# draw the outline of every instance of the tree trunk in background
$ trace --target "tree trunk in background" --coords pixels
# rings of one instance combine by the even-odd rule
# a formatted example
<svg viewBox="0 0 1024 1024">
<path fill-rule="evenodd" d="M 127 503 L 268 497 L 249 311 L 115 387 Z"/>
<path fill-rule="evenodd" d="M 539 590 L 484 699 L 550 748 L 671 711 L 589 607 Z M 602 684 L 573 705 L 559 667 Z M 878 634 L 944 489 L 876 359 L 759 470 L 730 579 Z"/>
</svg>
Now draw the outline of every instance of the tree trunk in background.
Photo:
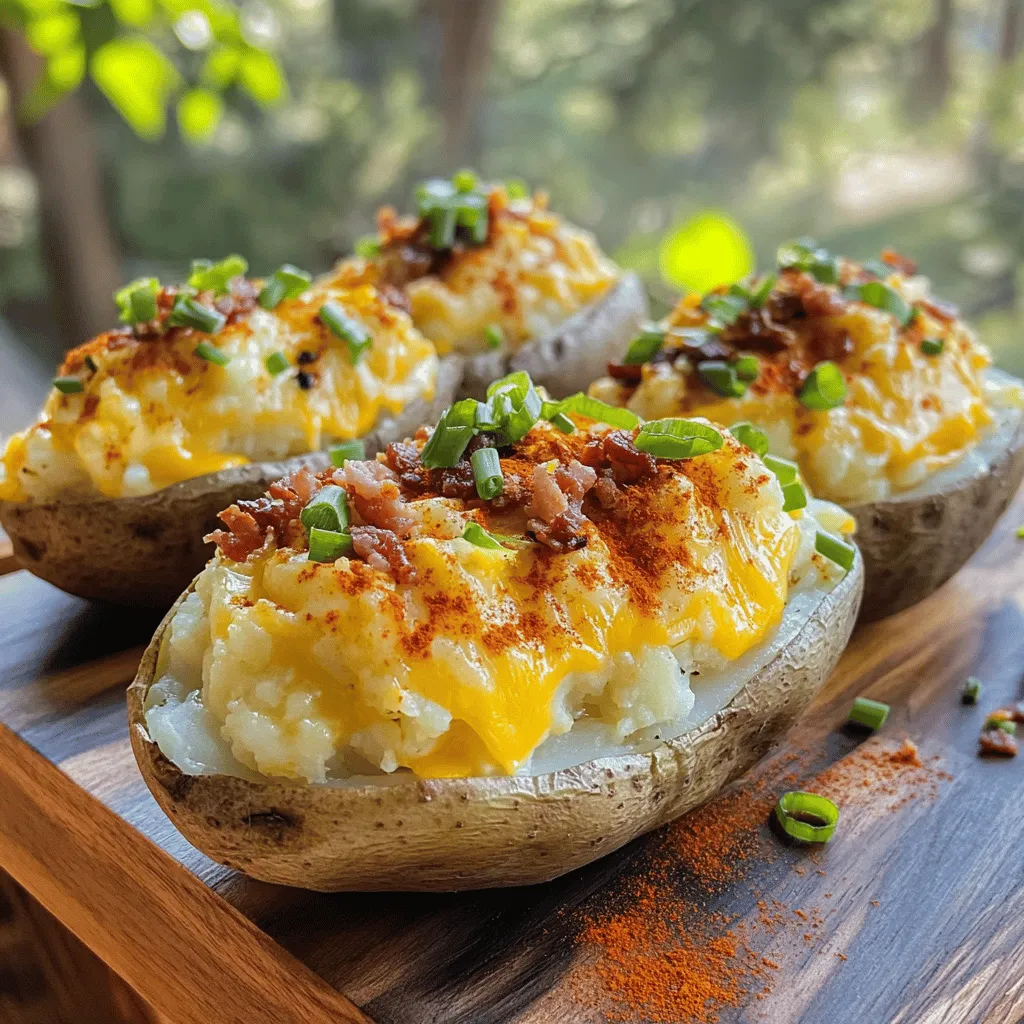
<svg viewBox="0 0 1024 1024">
<path fill-rule="evenodd" d="M 1022 22 L 1024 18 L 1024 0 L 1006 0 L 1000 33 L 999 52 L 1000 62 L 1004 64 L 1012 62 L 1021 48 L 1022 41 Z"/>
<path fill-rule="evenodd" d="M 921 39 L 919 50 L 920 65 L 911 95 L 911 109 L 916 116 L 923 119 L 940 110 L 948 97 L 952 82 L 950 45 L 954 15 L 953 0 L 937 0 L 934 21 Z"/>
<path fill-rule="evenodd" d="M 80 96 L 70 93 L 35 123 L 16 123 L 18 142 L 26 163 L 35 176 L 38 190 L 43 258 L 49 278 L 58 327 L 65 345 L 77 345 L 112 325 L 112 295 L 120 277 L 117 253 L 104 203 L 96 150 L 88 117 Z M 30 91 L 41 70 L 41 62 L 16 31 L 0 27 L 0 70 L 7 82 L 14 110 Z"/>
<path fill-rule="evenodd" d="M 474 136 L 475 121 L 491 61 L 493 36 L 502 5 L 502 0 L 433 0 L 432 6 L 440 22 L 442 42 L 439 69 L 439 91 L 438 102 L 443 122 L 443 158 L 450 171 L 462 164 L 472 162 L 475 155 Z"/>
</svg>

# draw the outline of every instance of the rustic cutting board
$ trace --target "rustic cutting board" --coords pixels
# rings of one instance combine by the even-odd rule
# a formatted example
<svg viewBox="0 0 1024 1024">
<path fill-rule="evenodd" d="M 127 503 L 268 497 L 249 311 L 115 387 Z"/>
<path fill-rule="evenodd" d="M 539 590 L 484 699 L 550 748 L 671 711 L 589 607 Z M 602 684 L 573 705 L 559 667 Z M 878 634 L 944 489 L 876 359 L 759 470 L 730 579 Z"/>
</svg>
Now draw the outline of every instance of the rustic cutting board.
<svg viewBox="0 0 1024 1024">
<path fill-rule="evenodd" d="M 988 544 L 948 586 L 919 607 L 858 632 L 834 677 L 774 760 L 726 800 L 569 877 L 528 889 L 445 895 L 318 895 L 253 882 L 210 861 L 183 841 L 150 797 L 135 768 L 127 737 L 123 693 L 155 621 L 148 613 L 93 607 L 19 571 L 0 576 L 0 864 L 173 1024 L 345 1021 L 528 1024 L 672 1019 L 621 982 L 640 973 L 630 962 L 616 975 L 614 953 L 593 944 L 594 921 L 612 914 L 634 929 L 650 877 L 659 879 L 653 907 L 680 917 L 683 936 L 729 930 L 762 967 L 698 1015 L 728 1021 L 941 1024 L 1018 1022 L 1024 1017 L 1024 819 L 1024 759 L 996 761 L 976 757 L 977 736 L 984 710 L 1019 698 L 1024 659 L 1024 542 L 1014 537 L 1024 509 L 1021 496 Z M 838 793 L 844 814 L 835 841 L 814 854 L 787 847 L 771 832 L 766 815 L 776 792 L 808 781 Z M 839 729 L 854 694 L 865 692 L 894 705 L 881 737 L 867 740 Z M 901 773 L 877 767 L 908 735 L 918 743 L 923 765 Z M 985 682 L 981 708 L 961 707 L 958 688 L 971 673 Z M 743 806 L 742 842 L 730 845 L 713 826 Z M 834 761 L 839 770 L 821 780 L 815 774 Z M 707 832 L 704 854 L 693 844 Z"/>
</svg>

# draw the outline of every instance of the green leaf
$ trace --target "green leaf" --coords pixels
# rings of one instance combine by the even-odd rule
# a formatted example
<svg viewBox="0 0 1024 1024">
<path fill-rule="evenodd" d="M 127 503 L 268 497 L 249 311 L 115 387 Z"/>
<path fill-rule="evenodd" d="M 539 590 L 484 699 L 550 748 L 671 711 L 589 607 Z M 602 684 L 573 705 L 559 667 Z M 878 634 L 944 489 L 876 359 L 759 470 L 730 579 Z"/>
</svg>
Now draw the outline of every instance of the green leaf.
<svg viewBox="0 0 1024 1024">
<path fill-rule="evenodd" d="M 183 137 L 194 143 L 203 143 L 208 141 L 214 133 L 223 113 L 223 101 L 218 94 L 202 87 L 188 90 L 177 103 L 177 118 L 180 131 Z"/>
<path fill-rule="evenodd" d="M 47 79 L 55 89 L 63 93 L 75 89 L 81 82 L 84 76 L 86 67 L 86 54 L 84 45 L 78 41 L 65 49 L 52 55 L 47 61 L 46 70 Z"/>
<path fill-rule="evenodd" d="M 31 47 L 42 55 L 50 56 L 66 49 L 79 38 L 80 20 L 78 14 L 72 10 L 64 9 L 34 19 L 28 22 L 25 29 L 26 38 Z"/>
<path fill-rule="evenodd" d="M 268 52 L 256 49 L 249 49 L 242 55 L 239 70 L 239 78 L 242 86 L 260 105 L 273 105 L 286 96 L 287 89 L 281 68 L 275 58 Z"/>
<path fill-rule="evenodd" d="M 91 60 L 91 75 L 96 84 L 129 125 L 140 137 L 152 140 L 162 137 L 166 126 L 166 109 L 169 98 L 179 80 L 178 73 L 167 57 L 154 45 L 146 40 L 134 38 L 111 39 L 96 51 Z"/>
<path fill-rule="evenodd" d="M 210 86 L 219 90 L 224 90 L 234 83 L 238 76 L 242 60 L 242 55 L 238 49 L 230 46 L 222 45 L 214 48 L 207 57 L 202 72 L 202 79 Z"/>
</svg>

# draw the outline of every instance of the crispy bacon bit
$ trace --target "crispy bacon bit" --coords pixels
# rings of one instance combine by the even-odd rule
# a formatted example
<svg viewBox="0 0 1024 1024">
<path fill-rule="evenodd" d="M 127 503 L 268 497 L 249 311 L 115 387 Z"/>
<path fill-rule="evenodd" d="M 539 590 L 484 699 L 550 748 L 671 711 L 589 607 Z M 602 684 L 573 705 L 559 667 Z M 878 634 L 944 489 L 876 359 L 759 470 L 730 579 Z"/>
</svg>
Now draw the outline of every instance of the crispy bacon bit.
<svg viewBox="0 0 1024 1024">
<path fill-rule="evenodd" d="M 355 526 L 350 529 L 354 551 L 357 556 L 379 571 L 390 572 L 399 583 L 408 583 L 415 579 L 415 569 L 407 557 L 400 539 L 393 531 L 372 526 Z"/>
<path fill-rule="evenodd" d="M 533 487 L 533 497 L 527 509 L 527 514 L 548 524 L 570 507 L 566 495 L 556 482 L 554 474 L 544 465 L 537 465 L 534 470 L 532 479 Z"/>
<path fill-rule="evenodd" d="M 806 315 L 812 317 L 825 317 L 839 314 L 843 312 L 846 302 L 843 296 L 807 273 L 799 273 L 792 276 L 792 291 L 799 300 Z"/>
<path fill-rule="evenodd" d="M 629 364 L 607 363 L 607 372 L 610 377 L 631 384 L 640 384 L 642 377 L 642 364 Z"/>
<path fill-rule="evenodd" d="M 226 557 L 238 562 L 245 561 L 250 554 L 262 547 L 264 540 L 264 534 L 253 515 L 241 509 L 238 504 L 233 504 L 219 514 L 219 518 L 227 526 L 228 530 L 217 530 L 204 537 L 204 541 L 214 543 Z"/>
<path fill-rule="evenodd" d="M 334 473 L 335 481 L 346 488 L 355 510 L 365 523 L 403 537 L 408 536 L 412 528 L 420 519 L 417 509 L 404 500 L 394 473 L 385 463 L 373 461 L 350 461 Z"/>
<path fill-rule="evenodd" d="M 609 471 L 605 470 L 601 474 L 595 484 L 593 490 L 594 496 L 603 508 L 610 511 L 614 510 L 618 507 L 622 494 Z"/>
<path fill-rule="evenodd" d="M 566 466 L 558 465 L 552 473 L 545 465 L 536 465 L 533 475 L 533 496 L 526 512 L 532 517 L 528 523 L 528 533 L 541 543 L 559 552 L 574 550 L 584 547 L 588 543 L 584 527 L 587 521 L 581 510 L 584 497 L 597 481 L 597 472 L 574 459 Z"/>
<path fill-rule="evenodd" d="M 1013 721 L 1019 724 L 1024 723 L 1024 701 L 1021 701 L 1014 704 L 1009 710 L 1009 712 Z"/>
<path fill-rule="evenodd" d="M 417 493 L 427 488 L 430 473 L 422 465 L 418 449 L 411 443 L 395 442 L 388 445 L 385 454 L 386 465 L 396 474 L 403 488 Z"/>
<path fill-rule="evenodd" d="M 1012 757 L 1017 756 L 1018 746 L 1015 737 L 1000 728 L 984 729 L 979 740 L 979 754 Z"/>
<path fill-rule="evenodd" d="M 589 444 L 583 454 L 583 461 L 592 468 L 597 469 L 603 467 L 606 463 L 610 466 L 615 483 L 625 485 L 645 482 L 657 474 L 657 465 L 653 456 L 637 449 L 629 432 L 618 430 L 607 433 L 604 437 Z"/>
<path fill-rule="evenodd" d="M 537 541 L 559 553 L 575 550 L 585 547 L 587 543 L 587 536 L 583 530 L 587 520 L 580 512 L 572 508 L 569 508 L 558 514 L 548 523 L 536 518 L 528 520 L 527 534 Z"/>
<path fill-rule="evenodd" d="M 884 263 L 907 276 L 912 276 L 917 273 L 918 267 L 915 261 L 902 255 L 890 248 L 885 248 L 881 254 L 881 258 Z"/>
</svg>

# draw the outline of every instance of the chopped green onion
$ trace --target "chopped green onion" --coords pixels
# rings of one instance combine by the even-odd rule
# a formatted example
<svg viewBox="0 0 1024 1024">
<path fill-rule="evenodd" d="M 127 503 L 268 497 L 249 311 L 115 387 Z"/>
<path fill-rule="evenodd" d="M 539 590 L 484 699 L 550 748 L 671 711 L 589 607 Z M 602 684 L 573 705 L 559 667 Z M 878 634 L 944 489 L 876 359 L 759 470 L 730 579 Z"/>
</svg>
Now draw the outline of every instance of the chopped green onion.
<svg viewBox="0 0 1024 1024">
<path fill-rule="evenodd" d="M 723 327 L 732 325 L 747 308 L 749 300 L 734 294 L 709 294 L 704 297 L 701 303 L 701 307 L 709 316 L 714 323 Z"/>
<path fill-rule="evenodd" d="M 52 384 L 58 391 L 64 394 L 74 394 L 84 392 L 84 383 L 78 378 L 71 376 L 64 376 L 53 379 Z"/>
<path fill-rule="evenodd" d="M 485 328 L 484 337 L 488 348 L 493 349 L 500 349 L 504 342 L 504 334 L 499 324 L 490 324 Z"/>
<path fill-rule="evenodd" d="M 300 513 L 300 520 L 307 530 L 318 529 L 337 532 L 343 531 L 349 526 L 349 517 L 346 491 L 339 486 L 332 484 L 324 487 L 307 503 Z"/>
<path fill-rule="evenodd" d="M 161 287 L 156 277 L 138 278 L 114 293 L 114 300 L 118 307 L 121 321 L 133 325 L 153 320 L 157 315 L 157 296 Z"/>
<path fill-rule="evenodd" d="M 967 679 L 964 684 L 961 697 L 962 703 L 969 705 L 976 704 L 980 696 L 982 688 L 982 683 L 978 678 L 972 676 Z"/>
<path fill-rule="evenodd" d="M 475 522 L 471 521 L 466 526 L 461 538 L 479 547 L 490 550 L 507 550 L 495 536 Z"/>
<path fill-rule="evenodd" d="M 760 373 L 760 362 L 756 356 L 752 355 L 746 355 L 738 358 L 733 365 L 736 373 L 740 380 L 750 383 L 756 381 Z"/>
<path fill-rule="evenodd" d="M 446 423 L 450 426 L 464 426 L 475 427 L 477 412 L 479 403 L 475 399 L 467 398 L 458 401 L 448 408 L 445 414 Z"/>
<path fill-rule="evenodd" d="M 805 842 L 826 843 L 831 839 L 839 818 L 839 809 L 832 801 L 817 794 L 798 791 L 791 791 L 784 794 L 779 800 L 775 809 L 776 817 L 781 827 L 789 836 Z"/>
<path fill-rule="evenodd" d="M 853 568 L 856 556 L 856 550 L 854 546 L 846 543 L 821 531 L 817 531 L 815 541 L 815 550 L 829 560 L 841 566 L 844 570 L 849 571 Z"/>
<path fill-rule="evenodd" d="M 528 199 L 530 196 L 530 190 L 526 182 L 521 179 L 510 179 L 505 184 L 505 189 L 509 198 L 514 200 L 521 199 Z"/>
<path fill-rule="evenodd" d="M 722 435 L 710 425 L 680 418 L 669 418 L 644 422 L 634 442 L 637 449 L 653 455 L 657 458 L 682 459 L 701 456 L 721 448 L 724 442 Z"/>
<path fill-rule="evenodd" d="M 469 193 L 474 191 L 477 187 L 478 181 L 477 176 L 472 170 L 464 169 L 455 173 L 452 178 L 452 184 L 458 193 Z"/>
<path fill-rule="evenodd" d="M 1003 718 L 991 714 L 986 720 L 984 725 L 984 729 L 999 729 L 1011 735 L 1016 735 L 1016 722 L 1012 720 Z"/>
<path fill-rule="evenodd" d="M 515 371 L 491 383 L 487 388 L 486 397 L 490 398 L 498 394 L 507 394 L 512 401 L 520 401 L 533 386 L 532 380 L 526 371 Z"/>
<path fill-rule="evenodd" d="M 483 244 L 487 238 L 489 221 L 487 209 L 487 203 L 484 197 L 478 193 L 462 194 L 456 212 L 457 226 L 470 230 L 470 239 L 475 244 Z"/>
<path fill-rule="evenodd" d="M 198 291 L 212 290 L 215 295 L 227 293 L 231 280 L 245 274 L 248 269 L 248 263 L 243 257 L 233 254 L 216 263 L 205 259 L 193 260 L 188 285 Z"/>
<path fill-rule="evenodd" d="M 379 255 L 381 248 L 381 243 L 377 235 L 364 235 L 356 240 L 354 248 L 355 254 L 362 259 L 372 259 Z"/>
<path fill-rule="evenodd" d="M 495 409 L 495 400 L 493 397 L 484 402 L 478 402 L 477 404 L 474 422 L 474 427 L 479 431 L 494 431 L 500 424 Z"/>
<path fill-rule="evenodd" d="M 338 468 L 343 467 L 347 461 L 363 461 L 366 457 L 366 450 L 365 443 L 359 439 L 352 439 L 341 443 L 329 449 L 332 465 Z"/>
<path fill-rule="evenodd" d="M 1024 539 L 1024 526 L 1020 526 L 1016 531 L 1016 537 L 1019 539 Z"/>
<path fill-rule="evenodd" d="M 266 356 L 265 365 L 269 373 L 274 376 L 278 375 L 288 369 L 289 363 L 287 358 L 283 352 L 278 351 Z"/>
<path fill-rule="evenodd" d="M 437 250 L 449 250 L 454 246 L 457 224 L 457 209 L 451 206 L 437 206 L 428 217 L 430 226 L 429 237 L 431 247 Z"/>
<path fill-rule="evenodd" d="M 884 279 L 890 276 L 894 269 L 880 260 L 871 258 L 863 263 L 863 270 L 877 278 Z"/>
<path fill-rule="evenodd" d="M 766 467 L 775 474 L 779 481 L 780 485 L 785 486 L 794 482 L 797 478 L 798 466 L 795 462 L 772 455 L 764 455 L 763 460 Z"/>
<path fill-rule="evenodd" d="M 732 425 L 729 429 L 734 438 L 742 444 L 754 451 L 758 456 L 763 458 L 768 452 L 769 444 L 767 436 L 760 430 L 748 422 L 744 421 Z"/>
<path fill-rule="evenodd" d="M 739 379 L 735 365 L 721 360 L 706 360 L 698 364 L 697 369 L 698 374 L 704 384 L 713 392 L 724 397 L 741 397 L 747 392 L 747 383 Z"/>
<path fill-rule="evenodd" d="M 800 390 L 798 397 L 801 403 L 808 408 L 820 411 L 828 410 L 840 406 L 844 403 L 847 393 L 846 382 L 841 370 L 834 362 L 826 361 L 817 364 L 811 371 Z"/>
<path fill-rule="evenodd" d="M 632 429 L 639 425 L 640 421 L 636 415 L 628 409 L 612 406 L 580 392 L 569 396 L 558 403 L 558 411 L 577 414 L 616 427 L 624 429 Z"/>
<path fill-rule="evenodd" d="M 779 269 L 794 269 L 811 273 L 820 283 L 833 284 L 838 283 L 839 271 L 838 259 L 811 239 L 804 238 L 784 245 L 779 248 L 777 256 Z"/>
<path fill-rule="evenodd" d="M 338 337 L 347 342 L 351 362 L 356 365 L 362 353 L 372 344 L 372 337 L 364 325 L 352 317 L 336 302 L 327 302 L 322 305 L 319 311 L 320 320 Z"/>
<path fill-rule="evenodd" d="M 749 303 L 752 308 L 758 308 L 762 307 L 769 296 L 777 281 L 777 275 L 773 274 L 767 274 L 761 280 L 756 289 L 750 293 Z"/>
<path fill-rule="evenodd" d="M 88 370 L 92 373 L 98 372 L 98 366 L 92 355 L 86 355 L 83 361 Z"/>
<path fill-rule="evenodd" d="M 346 531 L 333 531 L 314 527 L 309 530 L 309 547 L 308 560 L 315 562 L 327 563 L 335 561 L 352 550 L 352 542 L 351 535 Z"/>
<path fill-rule="evenodd" d="M 880 729 L 887 719 L 890 711 L 890 706 L 885 703 L 862 697 L 856 697 L 848 716 L 848 723 L 860 725 L 873 730 Z"/>
<path fill-rule="evenodd" d="M 265 282 L 260 292 L 257 300 L 261 307 L 270 310 L 274 308 L 286 299 L 293 299 L 298 297 L 306 291 L 313 279 L 310 274 L 290 264 L 284 264 L 273 273 Z"/>
<path fill-rule="evenodd" d="M 446 412 L 439 421 L 430 438 L 422 450 L 420 456 L 423 466 L 428 469 L 443 468 L 451 468 L 456 466 L 474 434 L 474 427 L 463 425 L 448 425 Z"/>
<path fill-rule="evenodd" d="M 550 422 L 561 432 L 565 434 L 570 434 L 574 433 L 576 428 L 574 423 L 565 413 L 559 412 L 550 417 Z"/>
<path fill-rule="evenodd" d="M 921 350 L 924 354 L 932 356 L 941 354 L 944 349 L 944 339 L 938 338 L 926 338 L 921 341 L 920 346 Z"/>
<path fill-rule="evenodd" d="M 518 403 L 513 400 L 512 408 L 505 418 L 502 427 L 504 433 L 510 443 L 516 442 L 526 436 L 540 418 L 543 407 L 543 400 L 531 384 L 530 388 Z"/>
<path fill-rule="evenodd" d="M 624 365 L 639 365 L 647 362 L 662 349 L 666 337 L 665 332 L 653 324 L 645 326 L 639 335 L 631 341 L 623 359 Z"/>
<path fill-rule="evenodd" d="M 897 291 L 880 281 L 871 281 L 861 284 L 848 286 L 844 293 L 847 297 L 877 308 L 894 316 L 900 326 L 905 327 L 913 320 L 916 314 L 915 309 Z"/>
<path fill-rule="evenodd" d="M 231 357 L 211 343 L 207 341 L 203 341 L 197 345 L 193 352 L 194 355 L 206 361 L 222 367 L 226 366 L 231 362 Z"/>
<path fill-rule="evenodd" d="M 190 296 L 179 293 L 176 297 L 167 321 L 168 326 L 175 327 L 185 327 L 211 334 L 216 334 L 222 329 L 226 321 L 225 316 L 218 311 L 202 305 Z"/>
<path fill-rule="evenodd" d="M 784 499 L 783 508 L 783 512 L 790 512 L 802 509 L 807 506 L 807 496 L 806 491 L 803 486 L 799 481 L 795 481 L 782 486 L 782 490 Z"/>
<path fill-rule="evenodd" d="M 477 493 L 482 500 L 490 500 L 502 494 L 503 486 L 503 477 L 497 450 L 489 447 L 479 449 L 472 454 L 470 459 Z"/>
</svg>

